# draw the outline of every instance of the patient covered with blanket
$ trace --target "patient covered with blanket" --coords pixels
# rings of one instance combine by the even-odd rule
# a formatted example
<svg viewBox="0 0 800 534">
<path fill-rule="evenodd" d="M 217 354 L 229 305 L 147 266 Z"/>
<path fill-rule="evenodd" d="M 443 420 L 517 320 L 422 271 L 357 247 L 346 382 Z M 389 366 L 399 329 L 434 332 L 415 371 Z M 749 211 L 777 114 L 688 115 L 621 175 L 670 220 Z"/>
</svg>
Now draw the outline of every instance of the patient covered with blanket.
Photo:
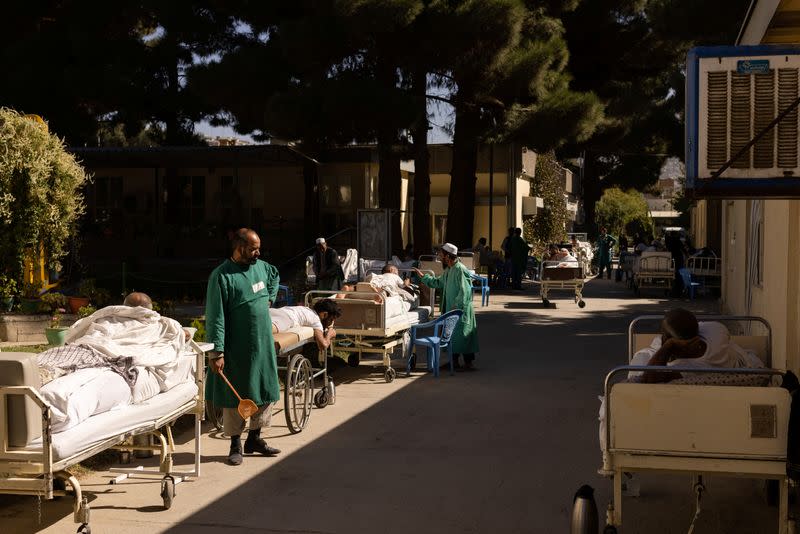
<svg viewBox="0 0 800 534">
<path fill-rule="evenodd" d="M 179 322 L 162 316 L 148 307 L 134 304 L 102 308 L 90 316 L 77 321 L 66 333 L 66 345 L 42 352 L 37 358 L 43 385 L 40 392 L 52 407 L 51 419 L 53 431 L 58 432 L 73 427 L 92 415 L 146 400 L 186 379 L 179 371 L 179 356 L 186 346 L 187 337 Z M 125 301 L 129 304 L 138 300 L 134 298 Z"/>
</svg>

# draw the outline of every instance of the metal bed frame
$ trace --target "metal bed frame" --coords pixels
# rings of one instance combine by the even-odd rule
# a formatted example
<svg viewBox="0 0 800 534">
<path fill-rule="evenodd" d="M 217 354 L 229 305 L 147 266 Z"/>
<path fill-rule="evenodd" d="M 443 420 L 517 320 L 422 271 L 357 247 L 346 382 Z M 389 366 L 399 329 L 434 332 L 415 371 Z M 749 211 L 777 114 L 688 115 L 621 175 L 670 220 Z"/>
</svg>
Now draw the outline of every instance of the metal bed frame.
<svg viewBox="0 0 800 534">
<path fill-rule="evenodd" d="M 200 474 L 200 447 L 201 423 L 204 413 L 204 377 L 205 351 L 208 347 L 203 347 L 192 341 L 191 346 L 196 355 L 195 380 L 198 390 L 194 398 L 162 415 L 158 419 L 144 423 L 66 458 L 55 461 L 52 450 L 53 434 L 51 427 L 51 407 L 33 386 L 0 386 L 0 413 L 7 414 L 9 396 L 22 396 L 34 402 L 42 413 L 42 451 L 10 448 L 7 442 L 2 443 L 0 458 L 0 493 L 6 494 L 31 495 L 48 500 L 67 495 L 66 484 L 71 486 L 74 500 L 73 509 L 74 521 L 81 524 L 77 532 L 89 534 L 90 509 L 87 497 L 83 495 L 80 484 L 68 469 L 82 461 L 108 449 L 158 451 L 162 454 L 158 469 L 134 468 L 113 468 L 109 470 L 122 474 L 111 480 L 112 484 L 119 483 L 129 478 L 161 477 L 161 495 L 165 509 L 170 509 L 175 495 L 176 485 L 190 478 L 198 478 Z M 186 414 L 194 414 L 194 464 L 191 470 L 174 470 L 172 455 L 175 449 L 171 426 L 179 417 Z M 124 442 L 135 436 L 150 434 L 158 439 L 158 445 L 131 445 Z M 7 436 L 9 420 L 4 422 Z"/>
<path fill-rule="evenodd" d="M 582 291 L 586 281 L 585 276 L 586 271 L 584 263 L 579 261 L 577 267 L 570 267 L 560 268 L 551 266 L 557 265 L 564 262 L 556 261 L 544 261 L 540 263 L 539 272 L 539 279 L 535 282 L 540 284 L 540 295 L 544 306 L 550 306 L 549 293 L 552 290 L 566 290 L 574 292 L 574 300 L 580 308 L 584 308 L 586 304 L 582 297 Z M 570 269 L 576 276 L 566 279 L 560 279 L 544 278 L 545 272 L 556 270 Z"/>
<path fill-rule="evenodd" d="M 674 450 L 652 450 L 628 443 L 619 446 L 612 438 L 612 428 L 617 428 L 612 419 L 612 392 L 619 379 L 631 371 L 680 372 L 703 374 L 725 374 L 769 376 L 783 375 L 784 371 L 770 368 L 688 368 L 672 366 L 639 366 L 625 365 L 613 369 L 606 375 L 604 383 L 605 405 L 605 438 L 606 448 L 603 452 L 603 464 L 598 473 L 613 478 L 613 500 L 608 507 L 604 534 L 614 534 L 622 523 L 622 487 L 624 472 L 651 471 L 663 473 L 692 473 L 698 515 L 702 493 L 705 489 L 702 478 L 706 474 L 779 480 L 779 492 L 778 533 L 783 534 L 794 532 L 795 521 L 789 516 L 788 500 L 789 482 L 786 472 L 786 428 L 780 428 L 779 420 L 788 425 L 789 393 L 784 388 L 770 387 L 681 385 L 665 383 L 657 384 L 623 384 L 625 399 L 623 407 L 638 397 L 637 406 L 648 399 L 667 396 L 700 406 L 703 399 L 716 398 L 728 394 L 726 401 L 750 405 L 751 438 L 758 437 L 754 429 L 755 407 L 771 415 L 772 433 L 772 440 L 764 440 L 763 451 L 753 444 L 750 451 L 740 450 L 736 453 L 698 450 L 693 442 L 701 443 L 705 436 L 694 436 L 690 452 L 679 447 Z M 767 335 L 749 336 L 749 329 L 740 333 L 747 337 L 766 337 L 764 360 L 767 366 L 771 365 L 772 334 L 770 325 L 763 318 L 752 316 L 705 315 L 696 317 L 702 321 L 735 321 L 741 323 L 760 323 L 765 329 Z M 659 315 L 639 316 L 631 322 L 628 331 L 628 356 L 630 361 L 636 349 L 636 327 L 643 321 L 661 319 Z M 701 424 L 711 432 L 717 432 L 718 416 L 706 424 L 704 420 L 691 422 L 692 428 Z M 680 437 L 681 429 L 670 428 L 664 430 Z M 659 412 L 657 417 L 668 417 Z"/>
</svg>

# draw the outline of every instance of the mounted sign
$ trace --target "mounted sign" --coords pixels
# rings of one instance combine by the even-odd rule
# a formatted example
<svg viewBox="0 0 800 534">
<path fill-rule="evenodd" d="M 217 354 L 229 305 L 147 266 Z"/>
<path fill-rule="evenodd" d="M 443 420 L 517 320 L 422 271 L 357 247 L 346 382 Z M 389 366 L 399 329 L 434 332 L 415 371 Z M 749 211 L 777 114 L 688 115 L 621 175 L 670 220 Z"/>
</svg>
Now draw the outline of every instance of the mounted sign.
<svg viewBox="0 0 800 534">
<path fill-rule="evenodd" d="M 735 47 L 700 47 L 691 49 L 687 57 L 686 100 L 686 193 L 693 198 L 800 198 L 800 141 L 798 117 L 800 102 L 800 46 L 739 46 Z"/>
<path fill-rule="evenodd" d="M 360 258 L 372 260 L 391 260 L 391 211 L 387 209 L 359 209 L 357 223 L 357 247 Z"/>
</svg>

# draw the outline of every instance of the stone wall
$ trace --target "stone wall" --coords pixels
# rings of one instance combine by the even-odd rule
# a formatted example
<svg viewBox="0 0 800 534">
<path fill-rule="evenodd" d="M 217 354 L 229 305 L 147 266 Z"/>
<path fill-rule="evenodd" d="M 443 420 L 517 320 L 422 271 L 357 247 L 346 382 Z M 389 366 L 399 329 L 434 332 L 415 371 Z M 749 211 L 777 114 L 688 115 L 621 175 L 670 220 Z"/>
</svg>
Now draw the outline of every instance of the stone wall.
<svg viewBox="0 0 800 534">
<path fill-rule="evenodd" d="M 15 314 L 0 314 L 0 342 L 33 342 L 45 344 L 47 341 L 45 335 L 45 328 L 49 327 L 50 323 L 50 316 L 46 314 L 27 315 Z M 62 315 L 61 326 L 70 326 L 77 320 L 77 316 L 69 314 Z"/>
</svg>

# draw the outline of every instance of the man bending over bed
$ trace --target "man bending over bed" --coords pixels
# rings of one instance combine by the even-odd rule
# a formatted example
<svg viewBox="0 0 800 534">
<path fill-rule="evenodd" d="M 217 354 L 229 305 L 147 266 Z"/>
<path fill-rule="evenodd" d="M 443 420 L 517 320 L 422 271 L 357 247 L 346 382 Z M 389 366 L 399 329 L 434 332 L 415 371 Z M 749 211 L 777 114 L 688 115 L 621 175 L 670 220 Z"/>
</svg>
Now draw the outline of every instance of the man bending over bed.
<svg viewBox="0 0 800 534">
<path fill-rule="evenodd" d="M 321 299 L 310 308 L 303 306 L 287 306 L 270 310 L 272 321 L 272 333 L 281 333 L 295 327 L 309 327 L 313 329 L 315 341 L 320 351 L 326 350 L 330 345 L 337 332 L 332 328 L 336 318 L 340 317 L 342 312 L 338 304 L 329 299 Z"/>
</svg>

